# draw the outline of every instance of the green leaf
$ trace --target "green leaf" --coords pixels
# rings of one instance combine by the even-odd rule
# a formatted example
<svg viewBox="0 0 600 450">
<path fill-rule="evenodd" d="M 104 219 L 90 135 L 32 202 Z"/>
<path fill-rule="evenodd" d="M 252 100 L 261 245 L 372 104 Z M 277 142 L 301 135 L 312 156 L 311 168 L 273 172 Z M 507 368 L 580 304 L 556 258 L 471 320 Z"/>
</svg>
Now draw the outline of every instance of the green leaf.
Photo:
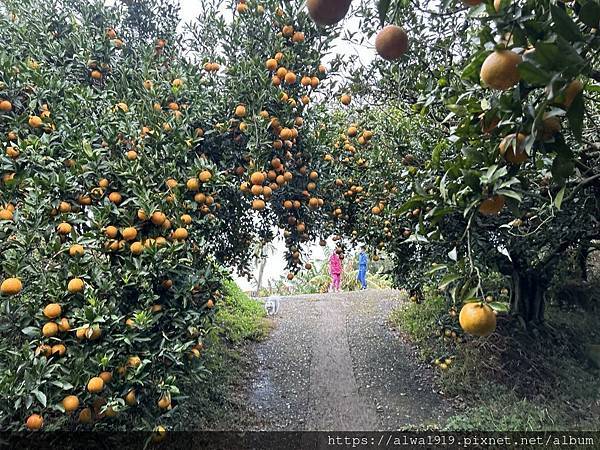
<svg viewBox="0 0 600 450">
<path fill-rule="evenodd" d="M 554 21 L 554 30 L 569 41 L 583 41 L 583 36 L 576 23 L 570 17 L 565 10 L 556 5 L 551 5 L 551 14 Z"/>
<path fill-rule="evenodd" d="M 579 12 L 579 17 L 582 22 L 588 26 L 594 28 L 598 28 L 600 24 L 600 4 L 593 0 L 591 0 L 584 4 L 581 8 Z"/>
<path fill-rule="evenodd" d="M 584 115 L 585 113 L 585 106 L 582 92 L 580 92 L 575 98 L 572 103 L 567 112 L 567 117 L 571 128 L 575 137 L 579 141 L 581 141 L 582 137 Z"/>
<path fill-rule="evenodd" d="M 449 274 L 442 278 L 439 285 L 439 289 L 443 289 L 453 282 L 463 277 L 461 276 L 463 275 L 455 274 Z"/>
<path fill-rule="evenodd" d="M 46 395 L 42 392 L 38 390 L 35 390 L 31 392 L 33 394 L 43 407 L 46 407 L 47 405 L 47 399 Z"/>
<path fill-rule="evenodd" d="M 33 338 L 34 337 L 38 337 L 40 336 L 40 332 L 39 328 L 35 327 L 27 327 L 21 330 L 26 335 Z"/>
<path fill-rule="evenodd" d="M 485 59 L 486 59 L 490 52 L 484 51 L 475 55 L 471 61 L 463 70 L 461 74 L 461 78 L 467 80 L 473 81 L 475 83 L 479 83 L 479 75 L 481 67 Z"/>
<path fill-rule="evenodd" d="M 566 186 L 563 186 L 557 195 L 555 199 L 554 203 L 557 209 L 560 210 L 562 202 L 564 197 Z"/>
<path fill-rule="evenodd" d="M 551 74 L 541 69 L 536 65 L 529 61 L 525 61 L 518 65 L 518 70 L 524 80 L 531 85 L 544 85 L 549 83 L 551 79 Z"/>
<path fill-rule="evenodd" d="M 444 264 L 434 264 L 430 270 L 426 272 L 426 275 L 431 275 L 438 271 L 443 270 L 448 268 L 448 266 Z"/>
<path fill-rule="evenodd" d="M 380 22 L 381 27 L 383 27 L 385 23 L 388 11 L 390 6 L 391 0 L 379 0 L 378 7 L 378 11 Z"/>
<path fill-rule="evenodd" d="M 501 312 L 505 313 L 509 311 L 509 306 L 507 303 L 495 302 L 491 302 L 486 304 L 491 307 L 494 311 Z"/>
<path fill-rule="evenodd" d="M 523 201 L 522 200 L 522 195 L 519 193 L 509 189 L 500 189 L 496 191 L 496 194 L 505 196 L 506 197 L 511 198 L 519 202 Z"/>
</svg>

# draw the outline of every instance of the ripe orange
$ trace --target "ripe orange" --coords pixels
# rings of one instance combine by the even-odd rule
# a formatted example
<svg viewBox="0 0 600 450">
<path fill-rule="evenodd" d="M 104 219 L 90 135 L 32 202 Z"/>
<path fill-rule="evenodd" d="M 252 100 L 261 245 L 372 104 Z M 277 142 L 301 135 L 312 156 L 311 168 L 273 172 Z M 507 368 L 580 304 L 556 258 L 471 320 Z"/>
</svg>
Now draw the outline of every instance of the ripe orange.
<svg viewBox="0 0 600 450">
<path fill-rule="evenodd" d="M 6 149 L 6 154 L 9 158 L 14 159 L 18 158 L 20 154 L 19 150 L 14 147 L 10 146 L 9 145 Z"/>
<path fill-rule="evenodd" d="M 479 208 L 479 213 L 486 215 L 496 215 L 500 213 L 505 204 L 505 200 L 503 196 L 497 195 L 492 197 L 485 199 L 481 204 Z"/>
<path fill-rule="evenodd" d="M 282 32 L 283 36 L 287 37 L 291 37 L 294 33 L 294 29 L 292 25 L 286 25 L 282 28 Z"/>
<path fill-rule="evenodd" d="M 511 88 L 519 82 L 521 78 L 520 74 L 518 70 L 518 66 L 522 61 L 522 57 L 518 54 L 509 50 L 497 50 L 490 54 L 485 60 L 481 68 L 480 77 L 484 84 L 493 89 L 502 90 L 507 90 Z"/>
<path fill-rule="evenodd" d="M 127 361 L 127 365 L 130 367 L 136 368 L 140 366 L 142 362 L 140 357 L 136 356 L 130 356 Z"/>
<path fill-rule="evenodd" d="M 106 236 L 112 239 L 116 238 L 118 234 L 118 229 L 114 226 L 110 225 L 112 226 L 107 226 L 104 230 Z"/>
<path fill-rule="evenodd" d="M 552 116 L 548 117 L 544 117 L 542 121 L 541 130 L 541 134 L 542 140 L 547 141 L 553 138 L 556 134 L 560 132 L 561 128 L 562 128 L 560 119 L 556 116 Z"/>
<path fill-rule="evenodd" d="M 294 72 L 290 72 L 287 72 L 284 78 L 285 82 L 290 85 L 296 83 L 297 79 L 297 77 Z"/>
<path fill-rule="evenodd" d="M 98 70 L 93 70 L 90 75 L 92 79 L 99 80 L 102 78 L 102 72 Z"/>
<path fill-rule="evenodd" d="M 112 381 L 113 377 L 112 372 L 106 371 L 99 373 L 99 376 L 103 381 L 106 384 L 110 383 Z"/>
<path fill-rule="evenodd" d="M 63 399 L 62 404 L 66 412 L 71 412 L 77 409 L 78 408 L 80 403 L 78 397 L 74 395 L 68 395 Z"/>
<path fill-rule="evenodd" d="M 348 106 L 351 102 L 351 96 L 347 94 L 343 94 L 345 95 L 342 95 L 340 100 L 343 105 Z"/>
<path fill-rule="evenodd" d="M 89 327 L 88 323 L 80 328 L 79 327 L 76 331 L 76 337 L 78 340 L 82 340 L 86 338 L 86 334 Z"/>
<path fill-rule="evenodd" d="M 12 104 L 10 101 L 6 100 L 1 100 L 0 103 L 0 111 L 3 112 L 10 112 L 12 109 Z"/>
<path fill-rule="evenodd" d="M 42 428 L 44 423 L 43 417 L 37 414 L 33 414 L 28 417 L 26 421 L 26 425 L 29 430 L 38 430 Z"/>
<path fill-rule="evenodd" d="M 0 220 L 6 220 L 8 221 L 13 220 L 13 212 L 8 209 L 0 209 Z"/>
<path fill-rule="evenodd" d="M 202 183 L 205 183 L 211 180 L 212 176 L 211 172 L 207 170 L 204 170 L 199 173 L 199 178 Z"/>
<path fill-rule="evenodd" d="M 508 161 L 517 165 L 526 161 L 528 157 L 525 147 L 527 136 L 521 133 L 508 135 L 504 138 L 499 145 L 499 153 Z"/>
<path fill-rule="evenodd" d="M 21 280 L 13 277 L 14 278 L 8 278 L 4 280 L 0 286 L 0 294 L 7 295 L 15 295 L 21 292 L 23 286 Z"/>
<path fill-rule="evenodd" d="M 171 401 L 168 395 L 164 395 L 158 400 L 157 404 L 160 409 L 170 409 L 171 407 Z"/>
<path fill-rule="evenodd" d="M 191 216 L 187 214 L 183 214 L 180 218 L 182 223 L 186 225 L 190 225 L 191 224 L 193 220 Z"/>
<path fill-rule="evenodd" d="M 166 430 L 163 426 L 159 425 L 154 428 L 154 429 L 152 433 L 152 438 L 151 438 L 154 443 L 158 443 L 162 441 L 166 438 L 167 431 Z M 239 7 L 241 4 L 237 6 Z"/>
<path fill-rule="evenodd" d="M 90 408 L 86 407 L 80 411 L 78 418 L 78 421 L 83 424 L 90 424 L 92 421 L 92 412 Z"/>
<path fill-rule="evenodd" d="M 127 104 L 123 102 L 120 102 L 115 105 L 115 109 L 126 113 L 127 112 L 129 111 L 128 106 Z"/>
<path fill-rule="evenodd" d="M 66 347 L 62 344 L 57 344 L 52 346 L 50 352 L 52 356 L 56 356 L 59 357 L 63 356 L 66 352 Z"/>
<path fill-rule="evenodd" d="M 92 377 L 89 381 L 87 385 L 87 388 L 88 392 L 93 393 L 101 393 L 104 388 L 104 382 L 102 378 L 98 377 Z"/>
<path fill-rule="evenodd" d="M 78 278 L 74 278 L 69 281 L 68 286 L 68 292 L 73 294 L 82 292 L 84 289 L 84 282 L 82 279 Z"/>
<path fill-rule="evenodd" d="M 127 405 L 131 406 L 135 406 L 137 403 L 136 393 L 134 389 L 131 389 L 125 396 L 125 401 Z"/>
<path fill-rule="evenodd" d="M 71 233 L 72 231 L 72 226 L 68 223 L 64 222 L 60 224 L 59 224 L 57 228 L 58 233 L 61 235 L 67 235 Z"/>
<path fill-rule="evenodd" d="M 159 211 L 157 211 L 152 214 L 151 219 L 152 223 L 157 226 L 161 225 L 167 220 L 165 214 Z"/>
<path fill-rule="evenodd" d="M 133 242 L 130 246 L 130 251 L 134 256 L 138 256 L 143 252 L 144 248 L 143 244 L 140 242 Z"/>
<path fill-rule="evenodd" d="M 47 305 L 43 308 L 43 313 L 47 318 L 52 319 L 59 317 L 62 313 L 62 309 L 60 304 L 56 303 L 51 303 Z"/>
<path fill-rule="evenodd" d="M 272 58 L 266 61 L 266 68 L 270 71 L 274 71 L 276 70 L 278 66 L 278 62 L 276 59 Z"/>
<path fill-rule="evenodd" d="M 242 118 L 246 116 L 246 107 L 243 105 L 238 105 L 235 110 L 235 116 L 239 118 Z"/>
<path fill-rule="evenodd" d="M 313 20 L 316 23 L 323 26 L 332 25 L 338 22 L 344 18 L 350 8 L 351 0 L 307 0 L 307 7 L 310 16 Z"/>
<path fill-rule="evenodd" d="M 564 98 L 562 104 L 568 110 L 579 93 L 583 91 L 584 86 L 580 79 L 576 79 L 567 85 L 564 91 L 563 96 Z"/>
<path fill-rule="evenodd" d="M 59 331 L 58 325 L 56 323 L 52 322 L 47 322 L 42 328 L 42 333 L 44 337 L 53 337 L 57 335 Z"/>
<path fill-rule="evenodd" d="M 408 37 L 406 32 L 403 28 L 396 25 L 388 25 L 379 32 L 376 38 L 376 50 L 381 57 L 389 61 L 395 60 L 403 56 L 408 49 Z"/>
<path fill-rule="evenodd" d="M 41 127 L 43 123 L 41 118 L 38 116 L 37 116 L 33 115 L 35 116 L 30 116 L 30 118 L 28 120 L 28 124 L 33 128 L 37 128 Z"/>
<path fill-rule="evenodd" d="M 265 207 L 266 206 L 264 200 L 260 199 L 254 199 L 252 202 L 252 208 L 255 210 L 263 210 Z"/>
<path fill-rule="evenodd" d="M 173 233 L 172 235 L 174 240 L 180 240 L 178 241 L 184 240 L 188 238 L 188 231 L 184 228 L 180 227 L 182 228 L 177 228 Z"/>
<path fill-rule="evenodd" d="M 261 172 L 255 172 L 251 175 L 250 180 L 253 185 L 260 185 L 264 184 L 265 180 L 265 175 Z"/>
<path fill-rule="evenodd" d="M 122 197 L 120 193 L 118 192 L 111 192 L 108 197 L 110 201 L 118 205 L 119 204 L 121 203 L 122 199 Z"/>
<path fill-rule="evenodd" d="M 83 256 L 85 252 L 85 250 L 83 246 L 79 244 L 73 244 L 69 249 L 69 255 L 73 257 L 78 256 Z"/>
<path fill-rule="evenodd" d="M 292 37 L 293 42 L 298 43 L 304 42 L 305 38 L 305 34 L 303 32 L 297 31 L 299 32 L 295 32 Z"/>
<path fill-rule="evenodd" d="M 459 315 L 459 322 L 464 331 L 475 336 L 485 337 L 493 333 L 496 328 L 496 315 L 490 306 L 481 303 L 473 302 L 471 303 L 466 303 L 462 308 Z"/>
<path fill-rule="evenodd" d="M 138 233 L 136 228 L 132 227 L 128 227 L 124 229 L 123 229 L 121 233 L 123 238 L 124 239 L 128 241 L 132 241 L 136 238 Z"/>
<path fill-rule="evenodd" d="M 67 332 L 70 331 L 71 327 L 68 318 L 62 318 L 58 324 L 59 328 L 59 331 L 63 332 Z"/>
</svg>

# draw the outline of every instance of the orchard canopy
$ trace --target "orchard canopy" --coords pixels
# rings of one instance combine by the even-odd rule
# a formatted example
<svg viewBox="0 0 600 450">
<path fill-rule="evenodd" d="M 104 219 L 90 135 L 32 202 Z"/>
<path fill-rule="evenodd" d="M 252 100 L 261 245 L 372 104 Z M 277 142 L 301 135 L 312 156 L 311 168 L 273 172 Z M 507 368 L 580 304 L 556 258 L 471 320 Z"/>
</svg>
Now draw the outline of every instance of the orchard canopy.
<svg viewBox="0 0 600 450">
<path fill-rule="evenodd" d="M 288 279 L 311 265 L 308 245 L 334 236 L 339 253 L 360 243 L 391 261 L 395 285 L 411 290 L 414 301 L 420 301 L 422 286 L 433 283 L 446 294 L 452 311 L 460 311 L 460 326 L 471 335 L 486 336 L 495 330 L 497 313 L 518 317 L 527 328 L 542 325 L 549 290 L 559 271 L 577 264 L 585 274 L 587 255 L 600 245 L 600 84 L 600 1 L 478 0 L 428 2 L 424 0 L 201 1 L 196 21 L 180 22 L 180 8 L 175 1 L 124 0 L 109 4 L 87 0 L 0 1 L 0 425 L 4 429 L 72 427 L 101 425 L 103 418 L 132 415 L 151 426 L 170 409 L 180 379 L 202 376 L 204 343 L 231 269 L 248 275 L 254 244 L 270 242 L 279 232 L 285 237 Z M 346 45 L 366 49 L 367 59 L 339 50 Z"/>
</svg>

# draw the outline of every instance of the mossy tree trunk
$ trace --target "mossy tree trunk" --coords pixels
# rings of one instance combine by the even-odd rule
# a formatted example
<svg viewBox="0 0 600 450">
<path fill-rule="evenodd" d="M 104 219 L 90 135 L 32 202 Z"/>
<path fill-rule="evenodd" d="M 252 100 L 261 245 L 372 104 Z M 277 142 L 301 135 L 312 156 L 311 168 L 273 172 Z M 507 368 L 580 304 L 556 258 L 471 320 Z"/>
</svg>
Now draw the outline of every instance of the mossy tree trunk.
<svg viewBox="0 0 600 450">
<path fill-rule="evenodd" d="M 543 323 L 544 319 L 545 303 L 545 295 L 548 288 L 548 284 L 544 276 L 534 270 L 528 270 L 520 271 L 515 268 L 512 274 L 512 283 L 511 312 L 522 319 L 527 326 Z"/>
</svg>

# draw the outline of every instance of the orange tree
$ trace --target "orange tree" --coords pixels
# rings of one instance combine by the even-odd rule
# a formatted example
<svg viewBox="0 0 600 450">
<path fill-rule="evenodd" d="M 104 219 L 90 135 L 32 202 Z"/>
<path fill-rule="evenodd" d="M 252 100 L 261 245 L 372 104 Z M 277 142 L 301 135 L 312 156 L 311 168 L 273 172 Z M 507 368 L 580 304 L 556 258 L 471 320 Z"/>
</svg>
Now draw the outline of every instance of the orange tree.
<svg viewBox="0 0 600 450">
<path fill-rule="evenodd" d="M 600 186 L 596 92 L 599 39 L 596 32 L 600 11 L 600 5 L 594 1 L 566 3 L 547 1 L 478 1 L 473 2 L 444 2 L 439 11 L 430 12 L 433 24 L 444 22 L 456 33 L 451 45 L 437 46 L 447 39 L 433 30 L 414 30 L 418 38 L 421 32 L 434 38 L 410 40 L 411 51 L 404 58 L 391 63 L 389 84 L 405 82 L 397 75 L 405 68 L 409 75 L 415 71 L 404 63 L 412 60 L 422 69 L 417 82 L 406 80 L 419 95 L 413 110 L 435 122 L 421 122 L 434 133 L 442 129 L 442 144 L 429 150 L 416 171 L 410 197 L 391 215 L 412 215 L 410 246 L 418 245 L 412 253 L 400 239 L 392 239 L 388 250 L 415 268 L 421 267 L 426 277 L 445 272 L 441 283 L 449 292 L 456 305 L 488 296 L 482 280 L 489 271 L 497 271 L 507 276 L 510 283 L 510 310 L 529 325 L 543 321 L 545 294 L 561 261 L 572 251 L 586 254 L 600 235 L 597 218 L 599 214 L 598 190 Z M 382 20 L 395 20 L 412 32 L 415 21 L 415 9 L 427 14 L 423 2 L 379 2 Z M 415 95 L 400 90 L 397 99 L 407 105 L 414 102 Z M 432 65 L 431 61 L 443 61 L 446 48 L 457 48 L 443 66 Z M 492 313 L 489 308 L 481 305 L 482 322 Z M 425 263 L 443 260 L 432 270 Z M 424 44 L 430 46 L 430 55 L 422 54 Z M 504 309 L 501 304 L 493 303 L 493 308 Z M 476 334 L 485 334 L 481 330 L 470 328 Z M 396 229 L 396 236 L 405 231 Z"/>
<path fill-rule="evenodd" d="M 233 266 L 246 273 L 255 240 L 271 240 L 274 226 L 284 226 L 291 274 L 301 267 L 301 245 L 318 234 L 322 220 L 318 212 L 325 202 L 319 192 L 323 172 L 320 146 L 312 146 L 320 110 L 311 107 L 311 97 L 327 74 L 320 60 L 334 36 L 323 37 L 296 1 L 279 8 L 276 1 L 242 2 L 231 5 L 232 18 L 223 19 L 220 2 L 203 2 L 199 21 L 178 30 L 178 9 L 169 2 L 127 1 L 108 8 L 101 3 L 51 1 L 39 4 L 6 1 L 0 9 L 0 121 L 0 265 L 2 313 L 0 327 L 0 423 L 4 429 L 110 426 L 121 423 L 147 427 L 177 404 L 181 378 L 206 377 L 201 370 L 205 334 L 212 328 L 212 309 L 223 294 L 224 266 Z"/>
</svg>

